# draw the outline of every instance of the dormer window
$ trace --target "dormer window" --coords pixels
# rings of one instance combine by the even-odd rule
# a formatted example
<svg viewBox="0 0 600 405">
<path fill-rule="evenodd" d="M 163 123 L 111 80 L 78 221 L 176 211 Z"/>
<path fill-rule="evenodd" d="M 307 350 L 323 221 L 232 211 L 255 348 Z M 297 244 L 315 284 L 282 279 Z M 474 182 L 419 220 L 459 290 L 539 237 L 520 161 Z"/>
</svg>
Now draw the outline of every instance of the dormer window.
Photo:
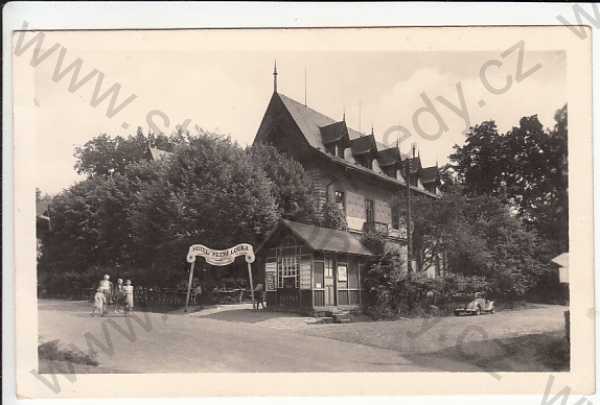
<svg viewBox="0 0 600 405">
<path fill-rule="evenodd" d="M 336 122 L 319 128 L 322 142 L 328 154 L 344 159 L 344 149 L 348 146 L 350 141 L 349 139 L 348 130 L 344 121 Z"/>
<path fill-rule="evenodd" d="M 364 167 L 372 170 L 373 169 L 372 162 L 372 158 L 371 158 L 368 156 L 357 156 L 355 159 L 358 164 Z"/>
</svg>

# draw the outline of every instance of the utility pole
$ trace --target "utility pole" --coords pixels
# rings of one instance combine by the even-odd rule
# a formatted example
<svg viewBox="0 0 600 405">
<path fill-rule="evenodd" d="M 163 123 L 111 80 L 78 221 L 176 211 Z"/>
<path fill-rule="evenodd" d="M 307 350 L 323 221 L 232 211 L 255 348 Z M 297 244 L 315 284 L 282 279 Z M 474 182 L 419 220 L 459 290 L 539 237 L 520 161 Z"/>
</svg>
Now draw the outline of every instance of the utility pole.
<svg viewBox="0 0 600 405">
<path fill-rule="evenodd" d="M 411 192 L 411 161 L 410 156 L 407 160 L 406 176 L 407 188 L 407 241 L 407 257 L 408 261 L 407 265 L 407 269 L 410 274 L 413 271 L 412 266 L 412 258 L 413 254 L 412 249 L 412 232 L 411 225 L 412 221 Z M 412 153 L 412 162 L 415 158 L 415 145 L 413 144 L 411 145 Z"/>
</svg>

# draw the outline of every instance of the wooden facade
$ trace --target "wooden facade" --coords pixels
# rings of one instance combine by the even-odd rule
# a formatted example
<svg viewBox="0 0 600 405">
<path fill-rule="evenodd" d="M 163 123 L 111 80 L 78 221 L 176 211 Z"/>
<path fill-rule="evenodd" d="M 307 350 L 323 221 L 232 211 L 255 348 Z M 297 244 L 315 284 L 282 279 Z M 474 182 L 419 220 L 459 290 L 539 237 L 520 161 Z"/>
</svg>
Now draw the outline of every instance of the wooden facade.
<svg viewBox="0 0 600 405">
<path fill-rule="evenodd" d="M 265 242 L 257 251 L 257 263 L 263 276 L 268 307 L 295 311 L 311 312 L 333 307 L 360 308 L 362 295 L 361 282 L 365 272 L 367 261 L 371 253 L 353 236 L 347 237 L 344 232 L 283 220 Z"/>
<path fill-rule="evenodd" d="M 406 210 L 407 200 L 407 186 L 416 194 L 439 199 L 439 176 L 437 166 L 422 168 L 420 157 L 410 157 L 401 153 L 398 146 L 385 146 L 376 141 L 373 128 L 370 134 L 364 134 L 347 126 L 345 119 L 335 120 L 278 92 L 275 81 L 274 91 L 253 143 L 269 144 L 301 163 L 313 182 L 315 210 L 318 214 L 327 202 L 336 204 L 346 219 L 345 233 L 359 237 L 364 231 L 377 231 L 387 236 L 387 245 L 408 259 Z M 294 306 L 355 305 L 360 304 L 360 293 L 344 290 L 344 281 L 339 281 L 337 262 L 341 263 L 341 272 L 349 262 L 350 252 L 343 250 L 329 250 L 328 257 L 324 250 L 305 246 L 301 255 L 308 268 L 320 270 L 321 263 L 329 271 L 328 263 L 333 263 L 332 272 L 325 272 L 333 281 L 323 279 L 322 287 L 317 287 L 313 276 L 318 273 L 311 272 L 312 284 L 286 293 L 280 285 L 268 295 L 274 305 L 283 306 L 294 301 Z M 430 268 L 418 267 L 432 277 L 440 273 L 439 261 L 432 257 Z M 279 245 L 273 240 L 275 252 L 270 257 L 277 264 Z M 335 299 L 328 300 L 325 292 L 332 288 Z M 408 260 L 402 262 L 406 270 Z"/>
</svg>

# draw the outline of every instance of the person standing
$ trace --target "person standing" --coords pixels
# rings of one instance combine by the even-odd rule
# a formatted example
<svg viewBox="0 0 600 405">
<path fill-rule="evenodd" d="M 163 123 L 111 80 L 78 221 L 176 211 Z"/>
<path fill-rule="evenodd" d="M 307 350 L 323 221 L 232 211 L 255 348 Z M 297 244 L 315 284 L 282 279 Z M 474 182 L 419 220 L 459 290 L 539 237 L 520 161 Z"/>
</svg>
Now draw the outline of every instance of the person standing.
<svg viewBox="0 0 600 405">
<path fill-rule="evenodd" d="M 262 283 L 258 283 L 255 288 L 254 291 L 254 296 L 255 300 L 256 310 L 259 310 L 259 306 L 262 306 L 263 310 L 265 309 L 264 300 L 264 287 Z"/>
<path fill-rule="evenodd" d="M 198 305 L 203 292 L 203 290 L 202 285 L 198 282 L 196 286 L 194 287 L 193 292 L 193 299 L 192 301 L 194 305 Z"/>
<path fill-rule="evenodd" d="M 127 280 L 124 287 L 123 286 L 123 291 L 125 298 L 125 309 L 126 313 L 128 313 L 133 310 L 134 304 L 134 288 L 132 284 L 131 280 Z"/>
<path fill-rule="evenodd" d="M 94 296 L 94 307 L 91 316 L 96 316 L 94 315 L 99 314 L 100 316 L 104 316 L 105 310 L 105 301 L 106 299 L 104 294 L 101 288 L 97 288 L 96 292 Z"/>
<path fill-rule="evenodd" d="M 125 294 L 124 290 L 123 279 L 119 278 L 116 285 L 113 298 L 114 300 L 114 313 L 118 313 L 122 312 L 121 308 L 125 305 Z"/>
<path fill-rule="evenodd" d="M 112 295 L 113 285 L 108 274 L 104 274 L 103 280 L 101 280 L 99 284 L 99 288 L 104 295 L 105 297 L 105 305 L 108 305 L 112 303 Z"/>
</svg>

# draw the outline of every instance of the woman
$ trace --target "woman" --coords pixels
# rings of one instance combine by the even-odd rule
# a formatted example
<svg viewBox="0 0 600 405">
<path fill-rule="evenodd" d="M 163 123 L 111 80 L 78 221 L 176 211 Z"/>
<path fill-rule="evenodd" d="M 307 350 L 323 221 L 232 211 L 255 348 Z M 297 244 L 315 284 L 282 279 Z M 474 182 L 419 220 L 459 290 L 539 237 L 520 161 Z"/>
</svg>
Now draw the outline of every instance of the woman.
<svg viewBox="0 0 600 405">
<path fill-rule="evenodd" d="M 126 284 L 123 288 L 125 306 L 126 313 L 128 313 L 133 310 L 134 304 L 134 288 L 132 284 L 131 280 L 126 280 Z"/>
<path fill-rule="evenodd" d="M 117 284 L 115 288 L 114 295 L 114 306 L 115 304 L 114 313 L 118 313 L 122 312 L 121 307 L 125 305 L 125 293 L 124 288 L 123 281 L 120 277 L 117 281 Z"/>
</svg>

